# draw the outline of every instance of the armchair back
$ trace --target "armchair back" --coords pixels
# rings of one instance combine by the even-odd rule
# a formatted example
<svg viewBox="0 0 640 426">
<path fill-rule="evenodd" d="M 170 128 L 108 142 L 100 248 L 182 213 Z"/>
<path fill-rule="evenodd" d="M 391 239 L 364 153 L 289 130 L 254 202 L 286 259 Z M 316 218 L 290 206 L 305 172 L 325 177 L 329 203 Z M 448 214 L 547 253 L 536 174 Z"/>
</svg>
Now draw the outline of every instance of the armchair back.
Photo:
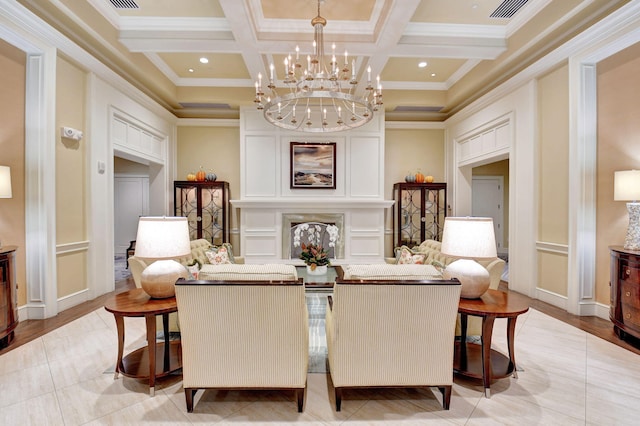
<svg viewBox="0 0 640 426">
<path fill-rule="evenodd" d="M 176 284 L 176 296 L 181 333 L 183 365 L 183 384 L 188 409 L 193 411 L 193 398 L 197 389 L 206 388 L 259 388 L 274 389 L 278 388 L 295 389 L 298 401 L 298 411 L 302 409 L 308 366 L 308 316 L 303 283 L 299 281 L 197 281 L 179 280 Z"/>
</svg>

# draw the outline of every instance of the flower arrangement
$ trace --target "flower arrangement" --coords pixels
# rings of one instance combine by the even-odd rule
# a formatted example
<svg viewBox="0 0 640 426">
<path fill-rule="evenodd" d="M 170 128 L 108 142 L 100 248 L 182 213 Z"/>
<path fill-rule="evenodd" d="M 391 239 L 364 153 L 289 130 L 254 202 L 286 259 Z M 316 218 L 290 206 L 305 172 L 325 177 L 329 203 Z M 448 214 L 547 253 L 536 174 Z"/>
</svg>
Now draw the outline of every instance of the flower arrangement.
<svg viewBox="0 0 640 426">
<path fill-rule="evenodd" d="M 338 227 L 334 225 L 328 225 L 324 228 L 319 224 L 305 223 L 296 227 L 294 234 L 294 239 L 293 243 L 294 247 L 301 247 L 302 250 L 299 256 L 311 270 L 315 270 L 317 266 L 329 265 L 330 261 L 328 253 L 322 245 L 324 239 L 325 233 L 329 233 L 329 247 L 335 247 L 338 237 Z M 301 234 L 306 234 L 308 243 L 301 242 Z"/>
</svg>

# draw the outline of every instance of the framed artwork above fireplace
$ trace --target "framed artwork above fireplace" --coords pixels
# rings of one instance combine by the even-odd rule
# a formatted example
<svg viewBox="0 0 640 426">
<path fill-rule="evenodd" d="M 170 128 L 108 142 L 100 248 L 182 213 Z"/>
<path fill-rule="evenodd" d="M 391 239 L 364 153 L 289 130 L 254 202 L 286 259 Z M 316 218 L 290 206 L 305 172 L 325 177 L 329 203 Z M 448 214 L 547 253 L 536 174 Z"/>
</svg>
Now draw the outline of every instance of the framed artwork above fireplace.
<svg viewBox="0 0 640 426">
<path fill-rule="evenodd" d="M 296 142 L 290 142 L 290 189 L 336 189 L 336 142 L 317 143 Z"/>
</svg>

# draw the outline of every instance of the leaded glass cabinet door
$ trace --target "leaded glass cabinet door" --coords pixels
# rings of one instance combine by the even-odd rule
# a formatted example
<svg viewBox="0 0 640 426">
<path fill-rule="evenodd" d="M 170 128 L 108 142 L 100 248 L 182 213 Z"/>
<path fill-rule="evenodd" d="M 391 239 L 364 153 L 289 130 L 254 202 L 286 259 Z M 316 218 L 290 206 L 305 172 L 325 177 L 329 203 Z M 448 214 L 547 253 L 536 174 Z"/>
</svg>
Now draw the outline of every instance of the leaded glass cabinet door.
<svg viewBox="0 0 640 426">
<path fill-rule="evenodd" d="M 229 191 L 227 182 L 203 182 L 175 181 L 174 186 L 174 196 L 175 216 L 187 216 L 191 240 L 203 238 L 208 240 L 215 245 L 219 245 L 225 242 L 229 242 Z"/>
<path fill-rule="evenodd" d="M 393 242 L 394 248 L 404 245 L 413 247 L 428 239 L 441 241 L 447 205 L 446 196 L 446 183 L 395 183 L 394 188 L 394 238 Z"/>
</svg>

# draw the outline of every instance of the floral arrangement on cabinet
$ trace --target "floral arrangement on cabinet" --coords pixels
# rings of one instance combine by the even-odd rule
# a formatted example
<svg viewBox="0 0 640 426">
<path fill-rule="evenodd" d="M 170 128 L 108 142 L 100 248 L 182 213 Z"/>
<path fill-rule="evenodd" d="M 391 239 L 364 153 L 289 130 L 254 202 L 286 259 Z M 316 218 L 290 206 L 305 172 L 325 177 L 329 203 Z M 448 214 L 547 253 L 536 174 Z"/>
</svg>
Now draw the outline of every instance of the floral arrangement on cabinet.
<svg viewBox="0 0 640 426">
<path fill-rule="evenodd" d="M 293 243 L 294 247 L 301 247 L 301 253 L 299 258 L 302 259 L 310 271 L 315 271 L 319 267 L 325 267 L 329 265 L 330 261 L 327 250 L 323 246 L 324 237 L 328 232 L 329 238 L 328 247 L 335 247 L 338 237 L 339 231 L 337 226 L 333 225 L 325 225 L 308 223 L 304 223 L 297 226 L 294 232 L 294 238 Z M 307 244 L 301 241 L 301 237 L 306 235 Z"/>
</svg>

